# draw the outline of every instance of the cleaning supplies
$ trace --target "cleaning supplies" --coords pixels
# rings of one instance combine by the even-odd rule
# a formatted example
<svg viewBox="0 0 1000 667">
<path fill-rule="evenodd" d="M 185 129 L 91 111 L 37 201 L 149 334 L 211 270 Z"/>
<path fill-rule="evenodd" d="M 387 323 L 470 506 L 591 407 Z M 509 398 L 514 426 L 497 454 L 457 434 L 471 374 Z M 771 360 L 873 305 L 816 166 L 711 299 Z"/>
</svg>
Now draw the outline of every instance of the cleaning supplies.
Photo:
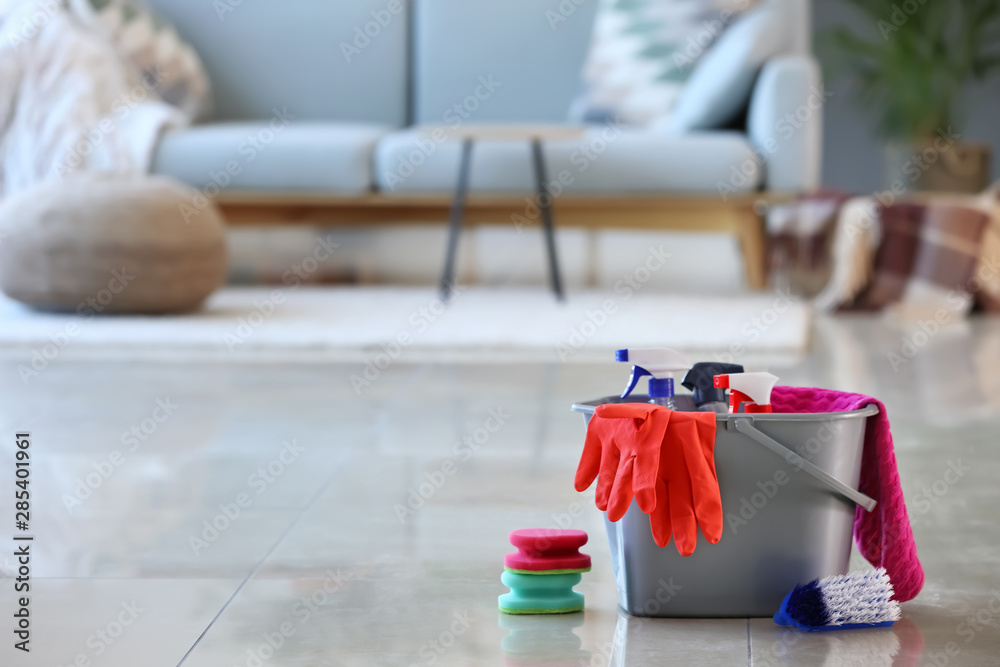
<svg viewBox="0 0 1000 667">
<path fill-rule="evenodd" d="M 557 574 L 589 572 L 591 568 L 591 560 L 589 555 L 580 553 L 579 549 L 589 540 L 586 532 L 577 530 L 521 529 L 513 531 L 509 537 L 511 544 L 518 548 L 517 552 L 506 554 L 504 564 L 505 570 L 522 574 L 537 574 L 542 573 Z"/>
<path fill-rule="evenodd" d="M 598 407 L 588 427 L 586 439 L 574 482 L 577 491 L 584 491 L 597 478 L 595 502 L 599 509 L 607 512 L 610 521 L 616 521 L 625 514 L 634 496 L 641 510 L 647 514 L 653 511 L 656 502 L 655 487 L 661 447 L 668 423 L 673 413 L 665 407 L 641 403 L 607 404 Z"/>
<path fill-rule="evenodd" d="M 785 597 L 778 612 L 774 616 L 774 621 L 780 625 L 793 627 L 807 631 L 820 631 L 891 626 L 901 616 L 899 604 L 892 599 L 894 592 L 889 576 L 883 567 L 872 571 L 831 576 L 798 586 Z"/>
<path fill-rule="evenodd" d="M 584 595 L 571 589 L 582 579 L 581 573 L 535 575 L 523 574 L 504 571 L 501 576 L 501 582 L 510 589 L 509 593 L 498 596 L 499 611 L 509 614 L 552 614 L 576 612 L 584 609 Z"/>
<path fill-rule="evenodd" d="M 675 397 L 673 373 L 688 370 L 692 365 L 681 353 L 669 348 L 646 348 L 616 350 L 616 362 L 631 363 L 633 367 L 629 383 L 621 398 L 626 399 L 635 388 L 640 378 L 644 376 L 650 376 L 648 394 L 651 403 L 665 406 L 673 410 L 694 410 L 693 400 L 689 397 Z"/>
<path fill-rule="evenodd" d="M 634 495 L 640 510 L 649 515 L 652 534 L 657 545 L 665 547 L 673 535 L 677 551 L 686 557 L 695 551 L 698 526 L 710 543 L 717 543 L 721 537 L 723 526 L 722 506 L 714 460 L 716 422 L 714 412 L 675 412 L 663 406 L 635 403 L 599 405 L 588 425 L 588 433 L 575 480 L 575 488 L 582 492 L 597 478 L 595 502 L 611 522 L 619 521 L 629 508 Z"/>
<path fill-rule="evenodd" d="M 578 552 L 579 547 L 586 543 L 588 538 L 585 532 L 577 530 L 539 529 L 514 530 L 509 537 L 511 544 L 518 548 L 518 552 L 505 555 L 505 570 L 501 575 L 501 581 L 511 592 L 498 596 L 498 605 L 501 612 L 509 614 L 544 614 L 567 613 L 582 610 L 584 606 L 584 595 L 571 589 L 581 581 L 581 572 L 590 571 L 590 556 Z"/>
<path fill-rule="evenodd" d="M 698 362 L 691 367 L 682 380 L 682 385 L 693 392 L 693 400 L 698 410 L 708 412 L 725 413 L 729 410 L 724 388 L 716 388 L 714 382 L 715 375 L 744 373 L 743 365 L 718 362 Z"/>
<path fill-rule="evenodd" d="M 673 413 L 663 440 L 657 478 L 655 507 L 650 516 L 650 524 L 655 544 L 664 548 L 672 535 L 678 552 L 683 556 L 690 556 L 695 550 L 699 525 L 709 544 L 720 542 L 723 530 L 723 515 L 720 490 L 715 467 L 714 452 L 716 429 L 715 413 L 701 412 Z"/>
<path fill-rule="evenodd" d="M 740 413 L 741 407 L 745 413 L 772 413 L 771 392 L 779 378 L 768 372 L 747 372 L 716 375 L 714 379 L 714 386 L 720 389 L 729 388 L 730 392 L 729 413 Z"/>
<path fill-rule="evenodd" d="M 895 600 L 903 602 L 913 599 L 922 589 L 925 577 L 917 552 L 912 526 L 909 520 L 895 455 L 889 419 L 884 405 L 876 399 L 865 395 L 818 388 L 778 386 L 771 392 L 774 411 L 782 413 L 821 413 L 854 411 L 874 404 L 880 413 L 869 418 L 864 437 L 859 490 L 878 501 L 876 509 L 870 512 L 859 506 L 855 511 L 853 534 L 855 542 L 860 552 L 874 567 L 885 567 L 893 583 Z"/>
</svg>

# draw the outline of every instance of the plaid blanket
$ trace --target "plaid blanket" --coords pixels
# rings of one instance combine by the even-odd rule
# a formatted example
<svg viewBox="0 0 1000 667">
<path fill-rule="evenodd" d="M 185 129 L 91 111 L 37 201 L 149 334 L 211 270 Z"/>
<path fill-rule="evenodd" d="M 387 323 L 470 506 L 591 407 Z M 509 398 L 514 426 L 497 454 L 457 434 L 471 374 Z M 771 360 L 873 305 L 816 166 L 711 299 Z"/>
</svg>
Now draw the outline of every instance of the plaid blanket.
<svg viewBox="0 0 1000 667">
<path fill-rule="evenodd" d="M 782 224 L 769 224 L 772 250 L 788 245 L 790 235 L 812 247 L 818 239 L 828 239 L 833 265 L 825 288 L 813 301 L 820 311 L 879 310 L 892 306 L 950 315 L 964 315 L 974 308 L 989 312 L 1000 312 L 1000 183 L 979 196 L 959 197 L 952 196 L 928 197 L 926 202 L 905 201 L 882 205 L 876 197 L 844 198 L 826 192 L 777 209 Z M 829 210 L 833 210 L 822 225 L 816 222 L 817 210 Z"/>
<path fill-rule="evenodd" d="M 991 218 L 983 211 L 957 205 L 932 203 L 928 204 L 898 203 L 880 209 L 881 238 L 875 254 L 873 277 L 867 288 L 843 309 L 880 310 L 894 303 L 908 303 L 927 308 L 943 308 L 949 311 L 968 312 L 982 286 L 975 278 L 981 255 L 983 237 Z"/>
</svg>

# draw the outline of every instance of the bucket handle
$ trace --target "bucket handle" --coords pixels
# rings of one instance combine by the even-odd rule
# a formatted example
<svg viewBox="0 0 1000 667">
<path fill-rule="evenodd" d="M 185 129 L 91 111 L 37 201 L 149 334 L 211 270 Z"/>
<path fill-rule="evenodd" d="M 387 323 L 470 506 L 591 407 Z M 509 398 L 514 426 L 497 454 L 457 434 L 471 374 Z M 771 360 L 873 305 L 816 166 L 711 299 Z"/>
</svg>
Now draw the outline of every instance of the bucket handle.
<svg viewBox="0 0 1000 667">
<path fill-rule="evenodd" d="M 836 478 L 759 430 L 753 424 L 752 419 L 742 417 L 734 420 L 733 424 L 736 430 L 749 437 L 783 458 L 789 463 L 808 473 L 836 492 L 846 497 L 869 512 L 873 510 L 876 505 L 877 501 Z"/>
</svg>

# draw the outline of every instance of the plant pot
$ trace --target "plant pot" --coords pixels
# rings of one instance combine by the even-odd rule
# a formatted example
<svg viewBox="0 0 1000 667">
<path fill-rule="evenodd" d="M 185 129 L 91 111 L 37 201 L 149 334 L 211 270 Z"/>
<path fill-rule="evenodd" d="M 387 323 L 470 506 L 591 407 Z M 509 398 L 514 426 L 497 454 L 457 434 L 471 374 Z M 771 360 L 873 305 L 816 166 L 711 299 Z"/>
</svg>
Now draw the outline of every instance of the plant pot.
<svg viewBox="0 0 1000 667">
<path fill-rule="evenodd" d="M 922 191 L 940 191 L 964 193 L 979 193 L 989 185 L 991 154 L 990 145 L 955 142 L 949 144 L 940 139 L 922 142 L 889 144 L 886 148 L 887 188 Z"/>
</svg>

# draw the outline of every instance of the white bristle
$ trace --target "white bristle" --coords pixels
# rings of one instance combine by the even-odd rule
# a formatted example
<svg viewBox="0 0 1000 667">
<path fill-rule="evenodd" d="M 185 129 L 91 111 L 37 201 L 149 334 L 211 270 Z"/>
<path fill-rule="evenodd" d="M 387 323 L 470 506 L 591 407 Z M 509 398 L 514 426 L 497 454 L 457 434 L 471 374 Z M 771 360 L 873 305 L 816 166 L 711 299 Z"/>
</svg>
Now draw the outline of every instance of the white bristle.
<svg viewBox="0 0 1000 667">
<path fill-rule="evenodd" d="M 878 568 L 872 571 L 851 573 L 844 575 L 837 575 L 821 579 L 818 584 L 828 612 L 830 625 L 838 625 L 862 623 L 868 624 L 899 620 L 900 616 L 899 604 L 891 599 L 894 589 L 885 568 Z"/>
</svg>

